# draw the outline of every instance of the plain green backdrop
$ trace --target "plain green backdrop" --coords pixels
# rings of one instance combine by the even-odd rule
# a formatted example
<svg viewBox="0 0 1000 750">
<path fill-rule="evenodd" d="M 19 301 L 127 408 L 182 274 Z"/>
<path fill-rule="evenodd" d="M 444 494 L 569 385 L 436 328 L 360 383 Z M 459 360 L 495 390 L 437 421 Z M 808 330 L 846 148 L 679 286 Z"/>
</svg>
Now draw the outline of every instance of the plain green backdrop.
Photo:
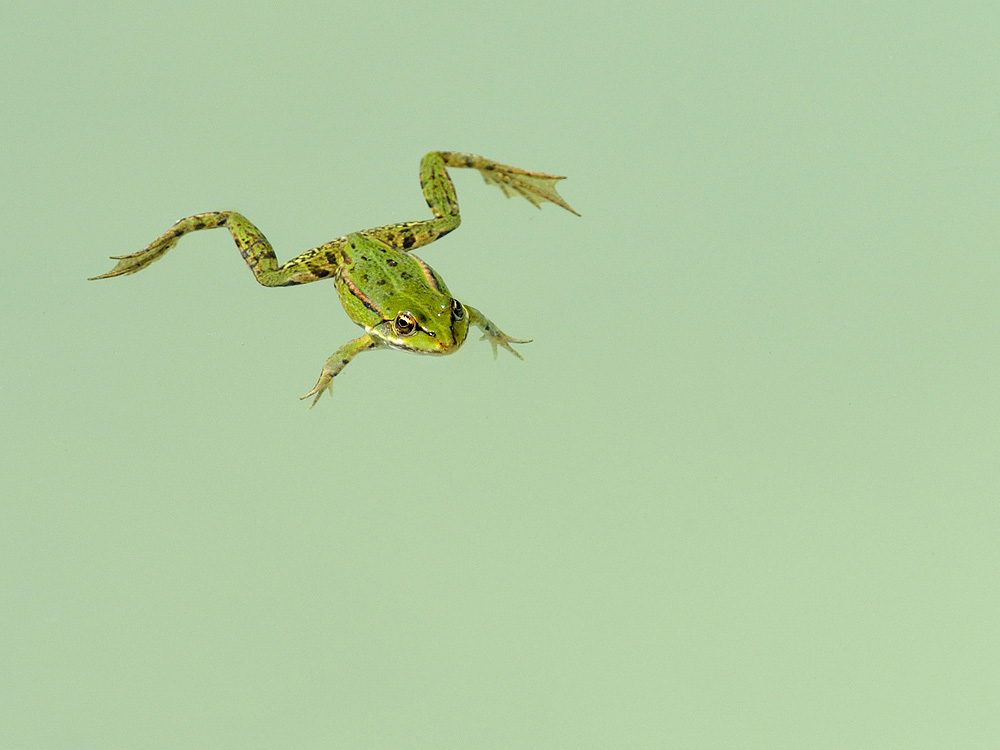
<svg viewBox="0 0 1000 750">
<path fill-rule="evenodd" d="M 1000 120 L 1000 19 L 992 2 L 618 3 L 66 3 L 8 0 L 0 12 L 0 312 L 0 746 L 7 748 L 994 748 L 1000 745 L 998 392 Z M 358 357 L 311 413 L 301 401 L 330 352 L 357 333 L 327 283 L 277 290 L 257 286 L 225 232 L 199 232 L 139 276 L 86 282 L 193 212 L 237 208 L 266 232 L 282 260 L 348 231 L 429 216 L 416 180 L 419 158 L 430 149 L 467 150 L 517 166 L 568 175 L 560 190 L 582 217 L 505 198 L 473 173 L 454 172 L 464 225 L 422 253 L 454 291 L 514 336 L 531 337 L 523 363 L 474 339 L 444 360 L 383 351 Z"/>
</svg>

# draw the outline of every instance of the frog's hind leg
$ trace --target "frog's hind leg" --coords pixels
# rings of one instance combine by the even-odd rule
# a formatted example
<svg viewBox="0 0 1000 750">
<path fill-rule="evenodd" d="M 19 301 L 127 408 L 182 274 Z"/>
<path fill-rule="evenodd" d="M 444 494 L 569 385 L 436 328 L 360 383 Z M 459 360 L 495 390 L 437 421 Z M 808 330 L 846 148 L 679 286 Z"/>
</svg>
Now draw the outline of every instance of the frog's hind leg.
<svg viewBox="0 0 1000 750">
<path fill-rule="evenodd" d="M 129 255 L 112 257 L 118 261 L 113 270 L 92 279 L 101 279 L 136 273 L 158 260 L 177 244 L 181 237 L 193 231 L 223 227 L 228 228 L 243 258 L 259 283 L 270 287 L 301 283 L 322 277 L 302 278 L 303 266 L 296 258 L 279 267 L 273 248 L 261 231 L 242 215 L 233 211 L 219 211 L 199 214 L 180 220 L 169 230 L 140 251 Z"/>
<path fill-rule="evenodd" d="M 439 151 L 426 154 L 420 164 L 420 182 L 425 199 L 435 218 L 429 220 L 399 223 L 368 230 L 360 233 L 404 250 L 410 250 L 430 243 L 458 227 L 461 220 L 454 186 L 446 167 L 478 169 L 487 183 L 497 185 L 508 196 L 521 195 L 539 207 L 543 201 L 552 202 L 577 214 L 556 192 L 554 183 L 564 177 L 524 170 L 499 163 L 476 155 L 457 152 Z"/>
<path fill-rule="evenodd" d="M 454 185 L 445 167 L 445 163 L 440 152 L 430 152 L 423 157 L 420 167 L 420 181 L 423 194 L 434 218 L 420 221 L 402 222 L 366 230 L 358 233 L 405 251 L 424 246 L 449 233 L 459 226 L 461 219 Z"/>
</svg>

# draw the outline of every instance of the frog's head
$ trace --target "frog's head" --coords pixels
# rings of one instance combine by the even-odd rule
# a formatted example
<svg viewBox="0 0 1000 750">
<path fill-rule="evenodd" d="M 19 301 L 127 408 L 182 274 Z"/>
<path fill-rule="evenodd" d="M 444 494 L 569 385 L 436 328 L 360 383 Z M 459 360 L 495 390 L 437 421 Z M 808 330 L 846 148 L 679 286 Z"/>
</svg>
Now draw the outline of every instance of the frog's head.
<svg viewBox="0 0 1000 750">
<path fill-rule="evenodd" d="M 433 301 L 425 300 L 418 301 L 400 294 L 385 306 L 386 319 L 374 326 L 366 327 L 367 332 L 374 338 L 392 348 L 421 354 L 444 355 L 456 351 L 464 342 L 468 334 L 469 316 L 461 302 L 447 295 L 439 295 Z"/>
</svg>

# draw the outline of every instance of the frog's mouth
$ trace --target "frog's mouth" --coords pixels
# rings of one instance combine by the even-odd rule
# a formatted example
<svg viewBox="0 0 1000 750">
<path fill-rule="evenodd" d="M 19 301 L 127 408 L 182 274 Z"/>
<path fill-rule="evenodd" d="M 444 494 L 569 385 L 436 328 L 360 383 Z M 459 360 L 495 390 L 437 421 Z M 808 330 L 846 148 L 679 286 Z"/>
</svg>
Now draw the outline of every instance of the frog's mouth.
<svg viewBox="0 0 1000 750">
<path fill-rule="evenodd" d="M 404 338 L 395 336 L 383 336 L 378 337 L 391 348 L 412 353 L 430 355 L 442 355 L 449 354 L 457 348 L 457 342 L 438 337 L 437 332 L 426 329 L 418 324 L 419 334 L 423 334 L 431 339 L 422 346 L 414 345 L 412 335 Z"/>
<path fill-rule="evenodd" d="M 402 351 L 418 354 L 440 356 L 449 354 L 457 350 L 465 340 L 464 329 L 453 320 L 448 328 L 433 329 L 414 315 L 411 319 L 414 331 L 405 336 L 401 336 L 394 331 L 393 319 L 384 319 L 376 326 L 366 326 L 365 330 L 380 342 L 380 345 Z"/>
</svg>

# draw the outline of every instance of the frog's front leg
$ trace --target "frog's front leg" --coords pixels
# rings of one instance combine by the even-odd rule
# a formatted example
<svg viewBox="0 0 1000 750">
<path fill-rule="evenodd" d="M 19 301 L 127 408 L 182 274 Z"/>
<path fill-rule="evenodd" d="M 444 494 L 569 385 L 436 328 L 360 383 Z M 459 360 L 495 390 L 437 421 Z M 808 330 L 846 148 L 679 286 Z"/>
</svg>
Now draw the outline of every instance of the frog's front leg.
<svg viewBox="0 0 1000 750">
<path fill-rule="evenodd" d="M 492 347 L 495 360 L 498 352 L 499 345 L 523 361 L 521 354 L 511 347 L 510 343 L 522 344 L 531 342 L 532 340 L 523 340 L 510 337 L 504 333 L 491 321 L 475 308 L 465 305 L 465 309 L 469 312 L 469 322 L 484 331 L 481 340 L 487 340 Z"/>
<path fill-rule="evenodd" d="M 324 364 L 319 380 L 311 391 L 301 398 L 301 400 L 314 396 L 313 401 L 310 405 L 310 409 L 316 404 L 323 393 L 328 390 L 332 391 L 332 382 L 334 377 L 358 354 L 365 351 L 378 348 L 382 345 L 368 333 L 340 347 Z"/>
</svg>

